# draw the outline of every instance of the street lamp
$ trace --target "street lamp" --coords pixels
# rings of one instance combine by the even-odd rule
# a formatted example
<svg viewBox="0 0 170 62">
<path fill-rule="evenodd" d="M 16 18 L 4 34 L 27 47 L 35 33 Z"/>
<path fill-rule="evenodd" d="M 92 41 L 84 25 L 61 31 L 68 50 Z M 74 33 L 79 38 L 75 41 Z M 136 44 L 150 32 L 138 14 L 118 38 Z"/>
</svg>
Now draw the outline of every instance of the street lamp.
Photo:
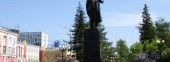
<svg viewBox="0 0 170 62">
<path fill-rule="evenodd" d="M 72 42 L 72 37 L 73 39 L 72 35 L 72 31 L 71 33 L 72 29 L 66 26 L 60 25 L 62 28 L 69 30 L 69 33 L 67 34 L 70 38 L 69 42 L 68 40 L 69 44 L 69 48 L 68 48 L 70 52 L 70 56 L 71 55 L 72 49 L 72 45 L 73 47 Z"/>
<path fill-rule="evenodd" d="M 163 51 L 162 47 L 165 45 L 162 44 L 166 41 L 162 40 L 163 41 L 157 40 L 159 52 L 160 57 L 160 61 L 162 61 L 162 56 L 161 58 L 162 54 L 162 49 Z"/>
<path fill-rule="evenodd" d="M 59 49 L 62 53 L 62 62 L 64 62 L 63 58 L 64 58 L 63 52 L 66 50 L 67 50 L 67 45 L 61 45 L 60 44 Z"/>
</svg>

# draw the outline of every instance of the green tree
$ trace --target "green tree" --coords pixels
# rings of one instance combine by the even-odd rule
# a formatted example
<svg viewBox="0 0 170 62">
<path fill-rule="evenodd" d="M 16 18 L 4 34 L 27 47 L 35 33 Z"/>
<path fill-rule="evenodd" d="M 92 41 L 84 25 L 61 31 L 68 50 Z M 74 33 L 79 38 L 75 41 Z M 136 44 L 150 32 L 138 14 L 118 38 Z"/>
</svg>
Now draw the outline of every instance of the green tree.
<svg viewBox="0 0 170 62">
<path fill-rule="evenodd" d="M 143 46 L 141 42 L 138 42 L 134 43 L 132 46 L 131 44 L 130 51 L 136 56 L 137 56 L 142 53 Z"/>
<path fill-rule="evenodd" d="M 158 51 L 158 43 L 156 43 L 156 40 L 152 42 L 146 41 L 144 42 L 146 47 L 146 53 L 148 54 Z"/>
<path fill-rule="evenodd" d="M 167 39 L 166 36 L 167 34 L 170 30 L 169 31 L 170 25 L 170 23 L 165 21 L 165 19 L 163 18 L 159 18 L 158 21 L 157 20 L 155 24 L 156 30 L 156 34 L 157 38 L 159 38 L 162 42 L 162 40 L 166 40 Z"/>
<path fill-rule="evenodd" d="M 148 41 L 152 42 L 153 39 L 155 39 L 155 29 L 152 21 L 150 15 L 148 11 L 148 8 L 146 4 L 145 3 L 143 10 L 145 10 L 141 13 L 143 13 L 142 16 L 143 20 L 141 24 L 140 22 L 139 30 L 140 34 L 140 40 L 142 43 L 143 45 L 144 41 Z"/>
<path fill-rule="evenodd" d="M 134 43 L 134 44 L 130 46 L 130 52 L 128 60 L 129 58 L 129 62 L 134 62 L 136 58 L 137 57 L 142 54 L 143 50 L 142 51 L 143 47 L 143 44 L 140 42 L 138 42 Z"/>
<path fill-rule="evenodd" d="M 136 58 L 143 54 L 144 54 L 142 48 L 143 50 L 143 46 L 144 44 L 141 43 L 141 42 L 138 42 L 134 43 L 130 48 L 131 54 L 130 58 L 131 56 L 131 59 L 135 60 Z M 145 41 L 144 43 L 146 43 L 145 46 L 146 46 L 146 50 L 145 54 L 150 55 L 156 52 L 157 50 L 158 52 L 158 49 L 156 41 L 149 43 L 149 41 Z M 149 56 L 148 60 L 150 58 Z M 133 61 L 132 60 L 132 62 L 133 62 Z"/>
<path fill-rule="evenodd" d="M 84 32 L 86 28 L 85 15 L 83 9 L 81 5 L 81 3 L 79 3 L 79 5 L 77 9 L 77 12 L 75 16 L 75 20 L 73 21 L 75 21 L 74 26 L 73 24 L 74 29 L 70 31 L 74 34 L 72 34 L 73 38 L 72 42 L 69 43 L 73 45 L 72 46 L 71 48 L 73 49 L 74 52 L 75 50 L 77 60 L 80 60 L 78 61 L 83 62 L 83 47 L 84 41 L 83 36 L 84 38 Z"/>
<path fill-rule="evenodd" d="M 169 62 L 170 60 L 169 61 L 170 53 L 170 28 L 169 30 L 170 26 L 170 22 L 165 21 L 165 18 L 158 18 L 158 21 L 155 22 L 156 31 L 156 35 L 159 40 L 162 41 L 163 41 L 164 39 L 165 43 L 160 43 L 162 44 L 162 48 L 160 49 L 163 49 L 163 62 Z"/>
<path fill-rule="evenodd" d="M 127 46 L 125 41 L 120 39 L 120 40 L 117 41 L 116 49 L 117 53 L 116 58 L 116 62 L 128 62 L 129 60 L 128 59 L 130 52 L 128 47 Z"/>
<path fill-rule="evenodd" d="M 170 27 L 170 23 L 164 20 L 166 19 L 163 18 L 158 18 L 158 21 L 155 22 L 156 32 L 156 36 L 159 40 L 160 38 L 160 41 L 163 41 L 164 40 L 167 46 L 170 45 L 170 29 L 169 29 Z"/>
<path fill-rule="evenodd" d="M 104 29 L 104 25 L 101 24 L 100 23 L 98 28 L 100 33 L 100 43 L 101 41 L 100 45 L 101 53 L 101 58 L 103 62 L 112 62 L 114 57 L 115 57 L 115 54 L 114 54 L 116 50 L 114 49 L 116 48 L 112 47 L 112 42 L 108 42 L 108 40 L 106 36 L 107 32 L 104 32 L 105 28 Z"/>
<path fill-rule="evenodd" d="M 143 45 L 144 44 L 143 47 L 144 45 L 143 50 L 144 53 L 146 51 L 146 47 L 144 43 L 146 42 L 143 41 L 149 41 L 150 44 L 153 40 L 153 38 L 154 40 L 156 35 L 155 34 L 155 28 L 151 19 L 150 15 L 148 11 L 149 11 L 147 6 L 145 3 L 143 10 L 145 10 L 141 13 L 143 13 L 142 16 L 143 20 L 141 24 L 140 22 L 140 26 L 137 28 L 139 28 L 140 38 L 140 43 L 141 41 Z"/>
<path fill-rule="evenodd" d="M 165 62 L 170 62 L 170 58 L 169 60 L 170 54 L 170 48 L 165 48 L 164 52 L 163 50 L 163 56 L 164 54 L 163 59 L 162 61 Z"/>
<path fill-rule="evenodd" d="M 129 62 L 151 62 L 157 60 L 158 60 L 159 56 L 158 49 L 158 45 L 157 47 L 158 43 L 157 45 L 156 40 L 153 40 L 153 42 L 146 41 L 145 40 L 143 45 L 141 42 L 137 42 L 133 44 L 130 48 L 130 52 L 131 51 L 129 58 L 130 56 L 131 61 Z M 146 50 L 147 51 L 143 52 L 143 50 L 142 50 L 145 45 Z"/>
<path fill-rule="evenodd" d="M 170 47 L 170 31 L 166 33 L 166 38 L 163 40 L 165 40 L 165 44 L 169 49 Z"/>
</svg>

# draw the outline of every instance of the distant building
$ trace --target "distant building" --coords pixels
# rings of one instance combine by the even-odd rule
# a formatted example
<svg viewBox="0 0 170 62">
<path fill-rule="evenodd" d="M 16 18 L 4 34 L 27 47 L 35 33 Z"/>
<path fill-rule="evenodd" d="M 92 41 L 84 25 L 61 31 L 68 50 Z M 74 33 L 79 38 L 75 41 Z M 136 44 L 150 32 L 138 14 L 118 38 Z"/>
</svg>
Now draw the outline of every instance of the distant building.
<svg viewBox="0 0 170 62">
<path fill-rule="evenodd" d="M 17 62 L 16 51 L 16 47 L 19 34 L 19 30 L 12 29 L 8 29 L 0 26 L 0 62 Z"/>
<path fill-rule="evenodd" d="M 40 48 L 41 47 L 30 44 L 27 43 L 26 46 L 26 62 L 39 62 L 39 54 Z M 24 62 L 24 43 L 22 42 L 20 43 L 18 43 L 17 46 L 17 52 L 16 50 L 17 54 L 17 61 L 20 62 Z"/>
<path fill-rule="evenodd" d="M 26 40 L 27 42 L 28 43 L 33 44 L 38 46 L 47 48 L 48 44 L 48 35 L 42 32 L 23 32 L 21 33 L 20 34 L 20 39 L 21 41 Z"/>
<path fill-rule="evenodd" d="M 47 46 L 47 49 L 50 49 L 59 48 L 60 43 L 61 45 L 60 41 L 55 41 L 53 42 Z"/>
<path fill-rule="evenodd" d="M 46 49 L 45 52 L 45 62 L 56 62 L 61 61 L 62 56 L 62 52 L 58 49 Z M 64 51 L 63 55 L 64 53 L 64 59 L 66 60 L 71 56 L 75 54 L 67 50 L 65 51 Z M 41 57 L 41 56 L 40 55 L 40 57 Z"/>
</svg>

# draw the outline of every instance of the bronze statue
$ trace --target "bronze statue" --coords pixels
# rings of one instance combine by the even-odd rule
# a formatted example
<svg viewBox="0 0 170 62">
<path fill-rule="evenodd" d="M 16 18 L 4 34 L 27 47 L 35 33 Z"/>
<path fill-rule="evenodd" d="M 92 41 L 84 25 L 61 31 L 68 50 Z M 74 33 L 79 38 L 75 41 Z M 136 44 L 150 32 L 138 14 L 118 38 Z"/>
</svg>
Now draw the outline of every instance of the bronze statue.
<svg viewBox="0 0 170 62">
<path fill-rule="evenodd" d="M 100 3 L 103 3 L 103 0 L 87 0 L 86 5 L 87 14 L 88 14 L 90 21 L 90 28 L 96 28 L 98 25 L 102 20 L 100 10 Z"/>
<path fill-rule="evenodd" d="M 102 0 L 87 0 L 86 5 L 87 14 L 88 14 L 90 21 L 90 29 L 86 29 L 84 33 L 84 46 L 83 44 L 84 48 L 84 56 L 83 58 L 84 62 L 101 62 L 100 49 L 100 33 L 98 29 L 95 28 L 99 26 L 97 25 L 102 21 L 100 11 L 100 3 L 104 3 L 103 2 Z"/>
</svg>

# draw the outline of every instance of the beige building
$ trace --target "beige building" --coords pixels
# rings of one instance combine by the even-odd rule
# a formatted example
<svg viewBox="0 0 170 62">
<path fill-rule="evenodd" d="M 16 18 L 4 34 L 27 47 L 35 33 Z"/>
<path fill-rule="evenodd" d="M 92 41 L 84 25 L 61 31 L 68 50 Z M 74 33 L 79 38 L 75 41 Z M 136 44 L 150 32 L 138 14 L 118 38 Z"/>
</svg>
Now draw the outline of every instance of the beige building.
<svg viewBox="0 0 170 62">
<path fill-rule="evenodd" d="M 45 62 L 56 62 L 61 61 L 62 56 L 62 52 L 58 49 L 46 49 L 45 52 Z M 73 53 L 67 50 L 63 52 L 64 56 L 64 58 L 68 59 L 70 57 L 74 54 Z"/>
<path fill-rule="evenodd" d="M 27 43 L 26 46 L 26 61 L 29 62 L 39 62 L 39 53 L 40 47 L 38 46 L 32 45 Z M 17 44 L 17 58 L 18 62 L 24 62 L 24 44 L 25 43 L 21 42 Z"/>
<path fill-rule="evenodd" d="M 0 62 L 16 62 L 16 47 L 19 34 L 19 30 L 5 28 L 0 26 Z"/>
</svg>

